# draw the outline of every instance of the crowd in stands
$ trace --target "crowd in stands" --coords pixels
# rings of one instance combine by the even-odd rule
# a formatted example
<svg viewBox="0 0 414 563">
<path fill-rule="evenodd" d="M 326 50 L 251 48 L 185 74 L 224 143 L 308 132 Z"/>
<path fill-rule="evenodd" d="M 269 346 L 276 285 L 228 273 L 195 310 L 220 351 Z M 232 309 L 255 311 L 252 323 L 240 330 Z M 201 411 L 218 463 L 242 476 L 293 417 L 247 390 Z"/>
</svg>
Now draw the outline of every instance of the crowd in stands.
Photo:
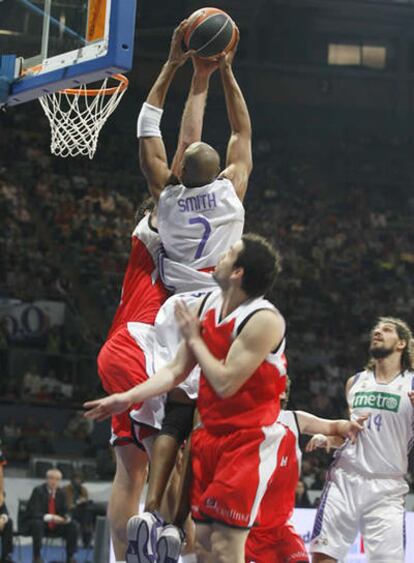
<svg viewBox="0 0 414 563">
<path fill-rule="evenodd" d="M 346 379 L 365 365 L 369 331 L 379 315 L 399 316 L 413 325 L 409 312 L 413 310 L 414 300 L 411 281 L 414 274 L 414 197 L 408 192 L 414 173 L 411 156 L 414 142 L 411 138 L 352 135 L 325 139 L 316 134 L 299 139 L 276 137 L 261 132 L 254 142 L 254 170 L 246 203 L 247 228 L 263 234 L 277 243 L 281 250 L 284 268 L 272 296 L 287 319 L 289 372 L 293 381 L 290 407 L 307 410 L 322 417 L 347 416 L 343 390 Z M 75 332 L 55 331 L 41 344 L 50 357 L 78 353 L 94 355 L 102 342 L 119 299 L 121 282 L 129 251 L 129 236 L 134 225 L 134 211 L 146 194 L 144 182 L 137 169 L 135 146 L 116 122 L 110 137 L 98 149 L 97 163 L 58 160 L 48 154 L 48 133 L 39 115 L 35 122 L 40 124 L 33 130 L 33 120 L 17 110 L 3 119 L 13 144 L 0 135 L 0 216 L 3 228 L 0 234 L 0 297 L 31 300 L 41 297 L 64 301 L 76 310 L 89 311 L 90 326 L 79 326 Z M 87 398 L 96 389 L 97 379 L 91 370 L 89 378 L 91 388 L 84 387 L 80 396 L 73 381 L 47 361 L 40 375 L 36 366 L 26 365 L 18 395 L 28 400 L 55 401 Z M 327 454 L 312 454 L 305 458 L 302 470 L 304 485 L 311 490 L 322 487 L 328 460 Z M 12 381 L 8 352 L 12 345 L 4 325 L 0 323 L 0 370 Z M 12 425 L 7 431 L 16 434 Z"/>
</svg>

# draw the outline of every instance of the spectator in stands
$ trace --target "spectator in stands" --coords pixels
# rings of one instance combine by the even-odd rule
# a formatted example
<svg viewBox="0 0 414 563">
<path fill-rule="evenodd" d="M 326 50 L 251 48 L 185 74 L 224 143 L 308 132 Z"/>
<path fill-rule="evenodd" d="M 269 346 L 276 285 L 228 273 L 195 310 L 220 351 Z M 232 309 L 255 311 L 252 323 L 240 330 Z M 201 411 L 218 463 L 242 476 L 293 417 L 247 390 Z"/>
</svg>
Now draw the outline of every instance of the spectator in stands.
<svg viewBox="0 0 414 563">
<path fill-rule="evenodd" d="M 65 432 L 65 436 L 85 441 L 89 440 L 93 429 L 93 421 L 88 420 L 84 417 L 82 412 L 76 412 L 70 419 L 68 423 Z"/>
<path fill-rule="evenodd" d="M 0 527 L 1 549 L 1 563 L 12 563 L 13 541 L 13 523 L 10 517 L 5 503 L 4 480 L 3 468 L 6 463 L 6 460 L 2 452 L 1 445 L 1 440 L 0 442 Z"/>
<path fill-rule="evenodd" d="M 45 535 L 52 537 L 63 537 L 66 541 L 66 551 L 67 563 L 76 563 L 73 556 L 76 550 L 77 544 L 78 529 L 76 523 L 71 520 L 67 506 L 65 493 L 59 487 L 62 477 L 61 471 L 54 469 L 49 469 L 46 474 L 46 482 L 34 488 L 30 497 L 26 511 L 22 528 L 24 533 L 32 536 L 33 544 L 33 557 L 34 563 L 43 563 L 40 556 L 42 539 Z"/>
<path fill-rule="evenodd" d="M 74 472 L 70 482 L 67 486 L 63 488 L 66 496 L 66 500 L 68 508 L 73 519 L 79 523 L 82 540 L 84 547 L 89 547 L 91 541 L 93 528 L 93 502 L 89 498 L 88 492 L 86 488 L 83 484 L 83 479 L 81 473 L 77 472 Z"/>
<path fill-rule="evenodd" d="M 11 445 L 20 438 L 22 432 L 20 426 L 18 426 L 15 418 L 11 417 L 4 423 L 3 430 L 3 438 L 6 444 Z"/>
<path fill-rule="evenodd" d="M 26 372 L 23 377 L 22 385 L 23 393 L 23 398 L 29 398 L 37 395 L 40 391 L 42 384 L 42 379 L 35 364 L 32 364 Z"/>
<path fill-rule="evenodd" d="M 296 487 L 295 498 L 295 508 L 311 508 L 312 505 L 308 496 L 306 484 L 301 480 L 299 480 Z"/>
</svg>

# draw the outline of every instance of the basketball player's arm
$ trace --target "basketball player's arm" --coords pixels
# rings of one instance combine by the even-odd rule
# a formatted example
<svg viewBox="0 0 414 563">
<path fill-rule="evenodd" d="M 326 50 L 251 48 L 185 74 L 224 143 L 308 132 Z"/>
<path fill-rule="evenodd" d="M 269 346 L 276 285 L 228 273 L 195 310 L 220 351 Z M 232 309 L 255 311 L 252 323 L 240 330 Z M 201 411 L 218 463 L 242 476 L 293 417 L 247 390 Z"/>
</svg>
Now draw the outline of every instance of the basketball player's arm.
<svg viewBox="0 0 414 563">
<path fill-rule="evenodd" d="M 339 435 L 333 436 L 327 436 L 325 432 L 317 432 L 308 443 L 306 446 L 306 451 L 309 452 L 316 450 L 314 449 L 323 448 L 329 453 L 330 449 L 335 449 L 341 447 L 345 441 L 343 437 Z M 354 375 L 347 380 L 345 388 L 345 393 L 347 399 L 348 393 L 353 384 L 354 380 Z M 364 422 L 366 419 L 366 417 L 362 417 Z"/>
<path fill-rule="evenodd" d="M 284 336 L 285 324 L 283 317 L 278 313 L 267 310 L 257 312 L 248 322 L 232 344 L 225 360 L 221 361 L 212 355 L 201 336 L 198 320 L 190 310 L 181 301 L 176 304 L 176 316 L 182 334 L 200 366 L 203 373 L 219 397 L 228 398 L 235 394 L 253 374 L 270 352 L 278 346 Z"/>
<path fill-rule="evenodd" d="M 152 88 L 149 93 L 138 120 L 139 156 L 141 170 L 146 179 L 151 196 L 157 201 L 163 188 L 168 184 L 172 174 L 168 164 L 166 149 L 157 123 L 163 110 L 166 96 L 177 69 L 187 60 L 191 53 L 183 51 L 181 45 L 187 23 L 185 19 L 175 30 L 172 38 L 169 56 Z"/>
<path fill-rule="evenodd" d="M 218 63 L 214 61 L 205 61 L 196 57 L 192 57 L 194 69 L 190 90 L 184 110 L 181 121 L 180 129 L 176 152 L 171 167 L 171 171 L 173 176 L 178 178 L 180 174 L 181 163 L 185 150 L 192 144 L 201 140 L 203 125 L 204 115 L 208 92 L 210 78 L 212 73 L 218 68 Z"/>
<path fill-rule="evenodd" d="M 328 436 L 337 436 L 350 439 L 353 444 L 356 441 L 358 434 L 364 429 L 363 424 L 367 417 L 366 416 L 360 417 L 355 420 L 344 420 L 340 419 L 334 420 L 324 419 L 303 411 L 295 411 L 301 433 L 310 435 L 321 434 Z"/>
<path fill-rule="evenodd" d="M 180 346 L 174 359 L 156 372 L 152 377 L 148 379 L 143 383 L 132 388 L 126 392 L 114 394 L 108 397 L 84 403 L 83 407 L 89 411 L 85 413 L 85 417 L 94 420 L 101 421 L 114 414 L 118 414 L 126 411 L 134 405 L 156 396 L 161 395 L 171 390 L 182 382 L 196 365 L 195 359 L 187 345 L 183 342 Z"/>
<path fill-rule="evenodd" d="M 252 169 L 252 155 L 251 144 L 252 132 L 250 116 L 245 99 L 234 75 L 232 67 L 232 62 L 237 44 L 235 49 L 220 60 L 220 71 L 225 97 L 227 112 L 231 130 L 230 139 L 227 148 L 226 163 L 226 167 L 221 175 L 232 181 L 239 199 L 243 201 L 247 190 L 248 182 Z"/>
</svg>

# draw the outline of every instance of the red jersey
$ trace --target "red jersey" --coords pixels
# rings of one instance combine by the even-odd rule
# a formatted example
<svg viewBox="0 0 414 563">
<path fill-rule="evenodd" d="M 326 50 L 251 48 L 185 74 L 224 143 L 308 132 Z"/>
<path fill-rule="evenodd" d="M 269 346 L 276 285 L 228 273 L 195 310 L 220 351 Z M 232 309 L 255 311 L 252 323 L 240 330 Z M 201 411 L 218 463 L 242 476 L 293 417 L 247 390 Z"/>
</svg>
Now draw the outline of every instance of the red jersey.
<svg viewBox="0 0 414 563">
<path fill-rule="evenodd" d="M 201 372 L 198 402 L 198 407 L 203 425 L 211 434 L 224 434 L 242 429 L 269 426 L 276 421 L 280 411 L 280 404 L 279 397 L 286 384 L 286 370 L 284 353 L 285 343 L 284 337 L 277 350 L 270 354 L 266 358 L 252 375 L 232 397 L 226 398 L 220 398 L 209 383 L 205 376 Z M 220 319 L 223 300 L 221 290 L 210 293 L 203 306 L 202 323 L 202 332 L 203 338 L 210 352 L 219 360 L 225 360 L 233 342 L 249 319 L 257 312 L 264 309 L 276 311 L 275 307 L 268 301 L 261 297 L 250 299 L 238 307 L 224 319 Z"/>
<path fill-rule="evenodd" d="M 120 327 L 130 322 L 139 322 L 149 324 L 154 324 L 156 316 L 162 303 L 166 300 L 168 294 L 158 275 L 157 261 L 161 243 L 158 231 L 151 226 L 149 213 L 138 224 L 132 234 L 130 257 L 123 282 L 121 300 L 113 320 L 109 333 L 108 338 Z"/>
</svg>

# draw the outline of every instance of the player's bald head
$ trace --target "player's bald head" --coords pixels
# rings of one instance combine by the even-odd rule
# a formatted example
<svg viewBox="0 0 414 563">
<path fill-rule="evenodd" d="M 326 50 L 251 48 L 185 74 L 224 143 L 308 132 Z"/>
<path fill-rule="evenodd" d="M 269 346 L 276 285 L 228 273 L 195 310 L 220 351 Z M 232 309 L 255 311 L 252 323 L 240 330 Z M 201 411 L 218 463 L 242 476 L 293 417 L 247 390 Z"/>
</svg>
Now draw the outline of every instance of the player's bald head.
<svg viewBox="0 0 414 563">
<path fill-rule="evenodd" d="M 190 145 L 185 151 L 183 156 L 181 178 L 182 183 L 187 187 L 196 187 L 205 185 L 213 181 L 219 173 L 220 169 L 220 158 L 216 150 L 205 142 L 198 142 Z"/>
</svg>

